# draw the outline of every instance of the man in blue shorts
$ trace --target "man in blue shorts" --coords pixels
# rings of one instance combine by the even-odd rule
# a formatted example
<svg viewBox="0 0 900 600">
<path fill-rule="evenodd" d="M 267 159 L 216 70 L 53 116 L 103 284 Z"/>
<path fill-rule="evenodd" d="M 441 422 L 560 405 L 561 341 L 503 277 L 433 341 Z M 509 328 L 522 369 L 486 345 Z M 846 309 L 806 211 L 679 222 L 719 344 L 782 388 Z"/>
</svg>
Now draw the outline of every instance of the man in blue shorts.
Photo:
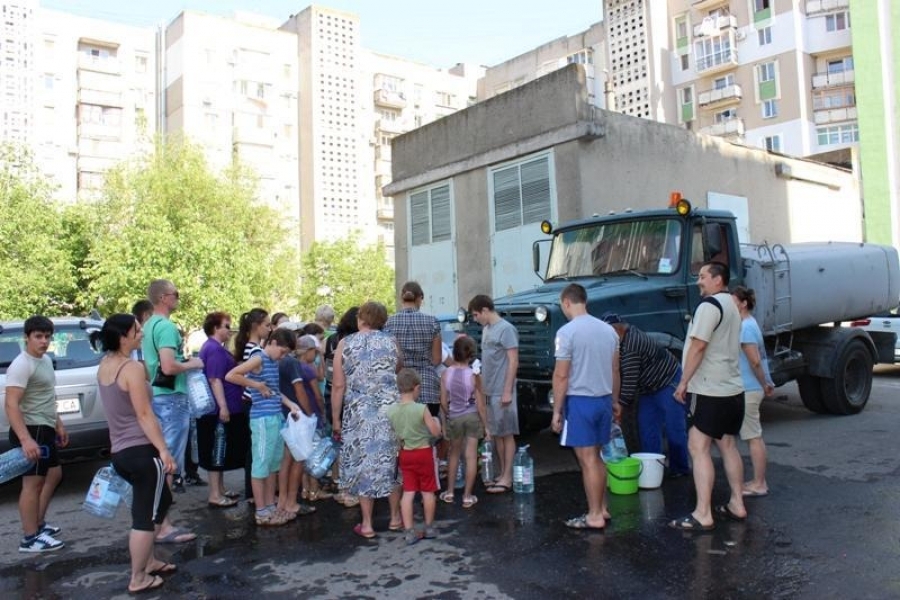
<svg viewBox="0 0 900 600">
<path fill-rule="evenodd" d="M 554 432 L 561 433 L 560 445 L 573 448 L 580 467 L 589 511 L 584 515 L 566 520 L 566 527 L 578 529 L 603 529 L 610 516 L 606 507 L 605 492 L 607 474 L 605 465 L 599 455 L 600 447 L 609 441 L 613 417 L 619 419 L 620 409 L 618 402 L 620 383 L 619 372 L 618 335 L 610 325 L 588 314 L 586 289 L 580 285 L 573 283 L 564 288 L 560 295 L 560 305 L 569 322 L 558 330 L 555 342 L 555 365 L 553 377 L 554 411 L 551 426 Z"/>
<path fill-rule="evenodd" d="M 736 521 L 744 521 L 747 515 L 743 500 L 743 462 L 736 445 L 736 437 L 742 426 L 744 414 L 744 388 L 739 366 L 741 317 L 728 291 L 729 267 L 722 263 L 710 260 L 701 267 L 698 279 L 698 288 L 703 299 L 697 307 L 689 327 L 683 355 L 682 378 L 674 394 L 676 401 L 685 402 L 687 393 L 693 394 L 691 427 L 688 433 L 688 446 L 693 464 L 693 474 L 697 498 L 695 509 L 691 514 L 669 522 L 670 527 L 684 531 L 710 531 L 715 527 L 714 515 Z M 714 507 L 710 504 L 716 471 L 710 454 L 713 439 L 719 450 L 731 491 L 730 502 Z"/>
</svg>

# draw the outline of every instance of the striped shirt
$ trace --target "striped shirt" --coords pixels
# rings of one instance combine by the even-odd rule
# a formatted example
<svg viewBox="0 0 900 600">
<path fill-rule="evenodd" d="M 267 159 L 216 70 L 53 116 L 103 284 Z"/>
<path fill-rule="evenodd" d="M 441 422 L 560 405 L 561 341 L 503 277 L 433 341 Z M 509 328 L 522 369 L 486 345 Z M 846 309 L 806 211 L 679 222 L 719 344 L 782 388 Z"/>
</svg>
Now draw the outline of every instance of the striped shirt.
<svg viewBox="0 0 900 600">
<path fill-rule="evenodd" d="M 246 388 L 251 398 L 250 419 L 276 415 L 280 416 L 282 403 L 279 382 L 279 376 L 278 363 L 271 359 L 264 351 L 258 353 L 262 360 L 262 369 L 260 373 L 248 372 L 247 376 L 250 380 L 263 382 L 273 393 L 268 397 L 263 397 L 259 391 L 251 387 Z"/>
<path fill-rule="evenodd" d="M 261 351 L 261 347 L 255 342 L 247 342 L 244 347 L 242 355 L 242 362 L 246 362 L 254 352 Z M 248 404 L 252 402 L 252 400 L 249 389 L 244 389 L 243 394 L 243 401 Z"/>
<path fill-rule="evenodd" d="M 620 402 L 629 405 L 641 395 L 650 394 L 670 384 L 678 369 L 679 363 L 671 353 L 654 342 L 647 334 L 633 326 L 629 325 L 626 329 L 619 346 L 620 358 Z"/>
</svg>

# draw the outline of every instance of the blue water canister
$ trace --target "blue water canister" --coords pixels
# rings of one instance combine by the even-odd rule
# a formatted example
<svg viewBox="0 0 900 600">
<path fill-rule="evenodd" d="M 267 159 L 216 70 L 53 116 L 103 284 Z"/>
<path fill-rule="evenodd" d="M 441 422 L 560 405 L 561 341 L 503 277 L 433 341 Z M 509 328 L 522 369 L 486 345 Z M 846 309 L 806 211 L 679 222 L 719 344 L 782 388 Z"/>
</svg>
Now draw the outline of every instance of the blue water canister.
<svg viewBox="0 0 900 600">
<path fill-rule="evenodd" d="M 337 457 L 338 448 L 335 442 L 329 437 L 319 437 L 316 443 L 312 453 L 306 460 L 306 470 L 308 474 L 317 479 L 323 477 L 329 470 Z"/>
<path fill-rule="evenodd" d="M 616 463 L 628 457 L 628 451 L 625 442 L 624 436 L 621 428 L 618 424 L 613 423 L 611 428 L 610 439 L 608 443 L 602 446 L 601 451 L 601 457 L 605 463 Z"/>
<path fill-rule="evenodd" d="M 188 402 L 192 418 L 198 418 L 215 411 L 215 400 L 207 379 L 202 370 L 198 369 L 194 369 L 186 372 L 186 381 Z"/>
<path fill-rule="evenodd" d="M 7 482 L 24 474 L 34 467 L 35 462 L 30 460 L 26 457 L 21 447 L 11 449 L 0 456 L 0 484 Z M 41 458 L 49 458 L 49 448 L 46 446 L 40 446 Z"/>
<path fill-rule="evenodd" d="M 226 445 L 226 431 L 224 423 L 219 422 L 215 429 L 212 461 L 213 467 L 223 467 L 225 463 Z"/>
<path fill-rule="evenodd" d="M 119 504 L 122 499 L 121 493 L 124 491 L 121 486 L 122 479 L 110 465 L 99 469 L 91 483 L 83 504 L 83 509 L 91 515 L 109 519 L 114 518 Z"/>
<path fill-rule="evenodd" d="M 513 489 L 515 493 L 530 494 L 534 492 L 534 472 L 533 461 L 527 451 L 530 445 L 526 445 L 519 448 L 514 458 L 513 471 Z"/>
</svg>

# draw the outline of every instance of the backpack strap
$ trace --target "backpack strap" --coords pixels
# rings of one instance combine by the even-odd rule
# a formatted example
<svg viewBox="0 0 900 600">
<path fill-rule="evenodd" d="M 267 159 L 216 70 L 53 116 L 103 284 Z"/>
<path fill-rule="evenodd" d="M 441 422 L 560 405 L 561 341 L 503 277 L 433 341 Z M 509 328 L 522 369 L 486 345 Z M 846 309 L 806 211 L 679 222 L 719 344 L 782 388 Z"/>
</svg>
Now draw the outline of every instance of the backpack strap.
<svg viewBox="0 0 900 600">
<path fill-rule="evenodd" d="M 719 319 L 715 328 L 714 327 L 714 331 L 717 330 L 723 319 L 724 313 L 723 308 L 721 304 L 718 299 L 713 296 L 706 296 L 701 300 L 700 304 L 707 303 L 714 305 L 718 309 L 719 313 Z"/>
</svg>

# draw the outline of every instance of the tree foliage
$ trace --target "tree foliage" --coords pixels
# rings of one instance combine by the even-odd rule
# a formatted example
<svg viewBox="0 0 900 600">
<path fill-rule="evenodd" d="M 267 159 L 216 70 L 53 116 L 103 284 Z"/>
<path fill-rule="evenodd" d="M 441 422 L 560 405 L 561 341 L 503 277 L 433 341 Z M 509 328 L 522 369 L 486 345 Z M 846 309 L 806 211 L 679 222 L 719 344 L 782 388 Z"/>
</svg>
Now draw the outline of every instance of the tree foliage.
<svg viewBox="0 0 900 600">
<path fill-rule="evenodd" d="M 0 147 L 0 253 L 0 319 L 21 319 L 33 314 L 59 315 L 71 313 L 76 292 L 76 276 L 65 244 L 60 243 L 64 236 L 62 210 L 52 199 L 53 189 L 35 166 L 29 153 L 19 148 L 6 145 Z"/>
<path fill-rule="evenodd" d="M 300 298 L 301 313 L 311 319 L 317 307 L 323 304 L 331 304 L 335 309 L 336 313 L 340 314 L 349 308 L 370 300 L 381 302 L 393 313 L 395 305 L 394 271 L 385 261 L 385 251 L 382 244 L 360 246 L 359 237 L 355 232 L 347 238 L 333 242 L 315 242 L 303 256 L 301 262 L 303 275 Z"/>
<path fill-rule="evenodd" d="M 298 262 L 294 244 L 274 210 L 255 201 L 255 180 L 239 165 L 219 175 L 211 172 L 200 149 L 182 141 L 158 142 L 152 154 L 119 165 L 108 173 L 103 196 L 96 206 L 97 228 L 82 272 L 87 283 L 83 299 L 88 304 L 96 304 L 104 314 L 129 310 L 133 302 L 145 296 L 149 281 L 161 278 L 172 280 L 181 292 L 180 308 L 172 318 L 187 327 L 198 327 L 208 312 L 221 309 L 236 315 L 254 306 L 277 307 L 281 310 L 294 308 L 298 282 Z"/>
</svg>

